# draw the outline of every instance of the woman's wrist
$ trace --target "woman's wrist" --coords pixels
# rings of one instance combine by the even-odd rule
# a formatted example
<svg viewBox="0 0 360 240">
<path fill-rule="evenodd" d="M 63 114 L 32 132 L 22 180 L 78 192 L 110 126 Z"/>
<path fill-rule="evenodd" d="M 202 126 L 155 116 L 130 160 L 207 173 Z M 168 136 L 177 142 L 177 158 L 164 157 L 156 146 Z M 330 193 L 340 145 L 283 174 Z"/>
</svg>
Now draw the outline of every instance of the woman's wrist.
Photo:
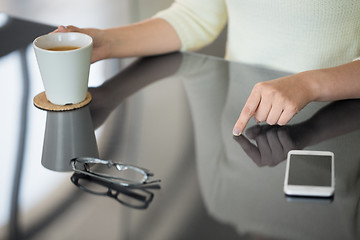
<svg viewBox="0 0 360 240">
<path fill-rule="evenodd" d="M 99 30 L 101 31 L 102 45 L 103 46 L 102 48 L 103 54 L 102 59 L 105 59 L 119 57 L 113 54 L 116 52 L 116 48 L 115 50 L 114 47 L 113 41 L 114 41 L 112 34 L 111 29 L 102 29 L 104 30 Z"/>
<path fill-rule="evenodd" d="M 304 86 L 308 93 L 309 102 L 314 101 L 321 101 L 328 96 L 328 91 L 329 91 L 323 83 L 323 82 L 327 80 L 328 76 L 326 75 L 328 75 L 326 71 L 318 70 L 311 70 L 299 73 L 300 76 L 304 84 Z"/>
<path fill-rule="evenodd" d="M 356 61 L 334 67 L 321 69 L 317 70 L 311 70 L 303 73 L 306 80 L 313 95 L 313 101 L 333 101 L 342 99 L 359 98 L 360 96 L 360 61 Z"/>
</svg>

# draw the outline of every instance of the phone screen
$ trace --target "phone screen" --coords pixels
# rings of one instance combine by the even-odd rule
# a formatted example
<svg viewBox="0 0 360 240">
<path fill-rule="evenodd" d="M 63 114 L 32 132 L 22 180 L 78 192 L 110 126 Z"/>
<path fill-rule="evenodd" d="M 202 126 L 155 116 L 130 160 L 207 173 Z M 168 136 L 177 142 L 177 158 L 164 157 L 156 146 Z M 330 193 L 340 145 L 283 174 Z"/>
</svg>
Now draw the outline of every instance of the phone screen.
<svg viewBox="0 0 360 240">
<path fill-rule="evenodd" d="M 288 184 L 291 185 L 319 186 L 323 187 L 331 186 L 332 182 L 331 183 L 332 177 L 332 160 L 331 156 L 313 155 L 295 155 L 295 154 L 290 157 L 289 167 Z"/>
</svg>

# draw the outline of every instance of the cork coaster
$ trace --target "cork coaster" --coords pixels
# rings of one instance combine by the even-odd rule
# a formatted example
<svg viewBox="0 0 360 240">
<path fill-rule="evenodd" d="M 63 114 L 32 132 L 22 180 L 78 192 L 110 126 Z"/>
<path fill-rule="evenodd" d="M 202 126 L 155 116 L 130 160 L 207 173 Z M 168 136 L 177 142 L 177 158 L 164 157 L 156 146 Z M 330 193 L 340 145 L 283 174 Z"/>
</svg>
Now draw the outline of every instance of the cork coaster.
<svg viewBox="0 0 360 240">
<path fill-rule="evenodd" d="M 50 102 L 46 97 L 45 91 L 44 91 L 35 96 L 33 100 L 34 105 L 38 108 L 43 110 L 50 111 L 68 111 L 78 109 L 83 107 L 90 103 L 92 98 L 90 93 L 88 92 L 84 101 L 81 102 L 76 104 L 61 105 L 57 105 Z"/>
</svg>

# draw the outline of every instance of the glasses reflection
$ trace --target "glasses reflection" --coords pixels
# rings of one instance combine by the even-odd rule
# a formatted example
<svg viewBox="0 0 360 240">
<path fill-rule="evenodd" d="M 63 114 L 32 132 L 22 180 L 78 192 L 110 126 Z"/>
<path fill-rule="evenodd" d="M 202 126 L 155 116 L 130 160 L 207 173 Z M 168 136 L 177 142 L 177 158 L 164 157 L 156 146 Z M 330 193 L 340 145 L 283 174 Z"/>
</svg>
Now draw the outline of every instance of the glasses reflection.
<svg viewBox="0 0 360 240">
<path fill-rule="evenodd" d="M 131 208 L 140 209 L 144 209 L 148 208 L 154 197 L 154 193 L 149 190 L 154 189 L 160 189 L 160 186 L 157 184 L 150 185 L 139 187 L 141 186 L 133 187 L 127 187 L 97 178 L 87 175 L 78 173 L 74 173 L 71 177 L 71 180 L 75 186 L 86 192 L 96 195 L 105 196 L 109 197 L 126 206 Z"/>
</svg>

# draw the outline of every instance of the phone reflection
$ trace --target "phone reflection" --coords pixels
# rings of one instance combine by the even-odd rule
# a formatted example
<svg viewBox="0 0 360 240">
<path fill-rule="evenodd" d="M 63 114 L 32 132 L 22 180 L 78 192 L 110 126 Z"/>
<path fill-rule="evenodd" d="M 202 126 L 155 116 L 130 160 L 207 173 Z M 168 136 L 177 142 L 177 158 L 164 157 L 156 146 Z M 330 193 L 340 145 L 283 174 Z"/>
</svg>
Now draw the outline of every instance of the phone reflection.
<svg viewBox="0 0 360 240">
<path fill-rule="evenodd" d="M 299 150 L 319 143 L 328 139 L 346 134 L 360 128 L 360 100 L 344 100 L 331 103 L 322 108 L 307 120 L 296 124 L 284 126 L 256 125 L 247 129 L 245 133 L 246 137 L 243 135 L 234 138 L 240 145 L 250 158 L 255 162 L 257 166 L 275 166 L 286 159 L 287 154 L 290 150 L 297 149 Z M 255 140 L 255 144 L 251 142 Z"/>
<path fill-rule="evenodd" d="M 91 157 L 98 157 L 99 154 L 90 112 L 88 106 L 72 111 L 56 112 L 47 111 L 46 125 L 43 148 L 42 159 L 42 165 L 46 168 L 55 171 L 59 171 L 63 172 L 68 171 L 72 171 L 72 168 L 70 164 L 70 160 L 76 157 L 80 157 L 84 156 Z"/>
<path fill-rule="evenodd" d="M 286 195 L 285 198 L 287 202 L 292 203 L 301 203 L 299 204 L 306 203 L 326 203 L 324 204 L 328 203 L 328 204 L 333 202 L 334 200 L 334 196 L 328 197 L 313 197 L 295 196 L 290 196 Z"/>
</svg>

